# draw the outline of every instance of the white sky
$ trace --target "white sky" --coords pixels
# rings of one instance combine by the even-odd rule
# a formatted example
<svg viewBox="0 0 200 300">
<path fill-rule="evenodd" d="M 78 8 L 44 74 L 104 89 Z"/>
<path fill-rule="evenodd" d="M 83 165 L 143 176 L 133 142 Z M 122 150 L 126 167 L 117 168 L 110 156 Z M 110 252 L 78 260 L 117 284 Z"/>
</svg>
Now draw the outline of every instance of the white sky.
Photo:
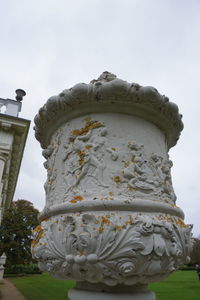
<svg viewBox="0 0 200 300">
<path fill-rule="evenodd" d="M 15 88 L 22 88 L 28 93 L 23 102 L 21 117 L 32 120 L 39 109 L 51 95 L 55 95 L 79 82 L 88 82 L 97 77 L 105 70 L 112 72 L 122 79 L 144 85 L 150 85 L 156 87 L 160 93 L 169 97 L 171 101 L 177 103 L 182 114 L 185 127 L 178 144 L 169 152 L 174 164 L 173 171 L 173 183 L 178 198 L 177 203 L 186 214 L 185 222 L 194 224 L 194 236 L 200 235 L 200 198 L 198 189 L 200 184 L 199 176 L 200 170 L 199 148 L 200 144 L 199 126 L 200 106 L 199 96 L 200 92 L 199 84 L 200 76 L 200 0 L 194 0 L 67 0 L 0 0 L 0 7 L 1 16 L 0 23 L 0 98 L 15 98 Z M 44 206 L 44 197 L 43 185 L 46 175 L 42 164 L 43 160 L 39 143 L 35 140 L 32 128 L 34 124 L 32 122 L 26 147 L 15 196 L 15 200 L 20 198 L 29 200 L 41 211 Z"/>
</svg>

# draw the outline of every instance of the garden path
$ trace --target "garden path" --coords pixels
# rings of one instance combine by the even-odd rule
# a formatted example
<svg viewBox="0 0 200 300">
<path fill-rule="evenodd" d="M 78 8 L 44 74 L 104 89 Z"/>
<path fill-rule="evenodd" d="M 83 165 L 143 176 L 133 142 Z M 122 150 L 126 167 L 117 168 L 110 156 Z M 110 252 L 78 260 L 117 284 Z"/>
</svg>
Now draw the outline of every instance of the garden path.
<svg viewBox="0 0 200 300">
<path fill-rule="evenodd" d="M 26 300 L 26 299 L 17 289 L 9 280 L 5 279 L 3 281 L 3 286 L 1 288 L 0 293 L 0 299 L 3 300 Z"/>
</svg>

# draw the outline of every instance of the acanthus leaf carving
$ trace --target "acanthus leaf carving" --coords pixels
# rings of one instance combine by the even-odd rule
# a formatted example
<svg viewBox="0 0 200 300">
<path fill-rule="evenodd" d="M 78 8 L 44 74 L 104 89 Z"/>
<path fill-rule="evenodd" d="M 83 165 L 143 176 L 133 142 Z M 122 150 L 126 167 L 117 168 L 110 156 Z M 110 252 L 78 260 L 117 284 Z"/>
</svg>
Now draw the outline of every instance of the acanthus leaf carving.
<svg viewBox="0 0 200 300">
<path fill-rule="evenodd" d="M 56 217 L 42 222 L 42 228 L 35 230 L 35 238 L 32 249 L 33 255 L 40 263 L 42 269 L 50 272 L 56 276 L 63 278 L 72 278 L 79 281 L 84 280 L 91 282 L 103 282 L 109 285 L 114 285 L 119 283 L 130 284 L 138 282 L 145 282 L 154 281 L 157 275 L 165 277 L 170 272 L 174 271 L 189 253 L 188 245 L 185 245 L 185 241 L 190 233 L 191 228 L 185 225 L 181 227 L 175 224 L 180 221 L 173 216 L 175 225 L 166 221 L 164 216 L 157 218 L 136 215 L 134 222 L 122 218 L 120 222 L 118 217 L 111 214 L 101 215 L 96 217 L 92 214 L 83 214 L 75 218 L 71 216 Z M 141 277 L 137 274 L 147 274 Z"/>
</svg>

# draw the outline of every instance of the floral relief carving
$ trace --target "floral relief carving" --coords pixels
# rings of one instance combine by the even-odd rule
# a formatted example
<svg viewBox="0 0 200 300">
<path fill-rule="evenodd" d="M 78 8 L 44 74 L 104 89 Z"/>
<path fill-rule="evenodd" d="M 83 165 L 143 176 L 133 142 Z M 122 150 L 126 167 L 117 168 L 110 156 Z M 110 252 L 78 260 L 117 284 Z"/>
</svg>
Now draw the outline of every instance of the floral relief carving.
<svg viewBox="0 0 200 300">
<path fill-rule="evenodd" d="M 33 255 L 39 262 L 40 268 L 53 274 L 61 278 L 70 278 L 79 281 L 86 280 L 90 282 L 103 282 L 109 285 L 114 285 L 119 283 L 128 284 L 134 284 L 138 282 L 144 282 L 156 281 L 157 276 L 165 277 L 171 272 L 175 270 L 180 263 L 184 263 L 184 258 L 188 256 L 189 246 L 187 243 L 191 228 L 177 218 L 164 215 L 153 217 L 138 215 L 134 217 L 134 222 L 132 215 L 120 217 L 115 213 L 110 213 L 97 216 L 90 214 L 77 214 L 75 217 L 68 215 L 61 217 L 55 217 L 42 222 L 42 228 L 35 230 L 32 251 Z"/>
</svg>

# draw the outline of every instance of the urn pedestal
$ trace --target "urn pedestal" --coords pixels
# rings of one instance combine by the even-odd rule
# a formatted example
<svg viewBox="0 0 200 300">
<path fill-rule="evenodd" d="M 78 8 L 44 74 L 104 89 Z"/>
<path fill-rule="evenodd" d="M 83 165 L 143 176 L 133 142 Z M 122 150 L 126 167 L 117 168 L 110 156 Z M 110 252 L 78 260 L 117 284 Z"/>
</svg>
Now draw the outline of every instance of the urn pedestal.
<svg viewBox="0 0 200 300">
<path fill-rule="evenodd" d="M 49 99 L 35 118 L 35 134 L 43 149 L 43 155 L 46 159 L 44 166 L 47 170 L 47 180 L 44 186 L 46 193 L 46 205 L 40 216 L 41 223 L 34 231 L 34 239 L 32 245 L 33 257 L 37 259 L 41 269 L 50 272 L 53 276 L 63 279 L 74 279 L 77 283 L 76 287 L 69 292 L 70 300 L 98 299 L 155 299 L 155 295 L 146 288 L 148 283 L 162 280 L 189 259 L 191 226 L 184 223 L 184 215 L 181 209 L 176 206 L 176 199 L 171 180 L 171 163 L 167 151 L 176 144 L 183 126 L 177 106 L 166 97 L 161 95 L 152 87 L 143 87 L 134 83 L 128 83 L 105 71 L 100 77 L 89 84 L 78 84 L 56 96 Z"/>
</svg>

